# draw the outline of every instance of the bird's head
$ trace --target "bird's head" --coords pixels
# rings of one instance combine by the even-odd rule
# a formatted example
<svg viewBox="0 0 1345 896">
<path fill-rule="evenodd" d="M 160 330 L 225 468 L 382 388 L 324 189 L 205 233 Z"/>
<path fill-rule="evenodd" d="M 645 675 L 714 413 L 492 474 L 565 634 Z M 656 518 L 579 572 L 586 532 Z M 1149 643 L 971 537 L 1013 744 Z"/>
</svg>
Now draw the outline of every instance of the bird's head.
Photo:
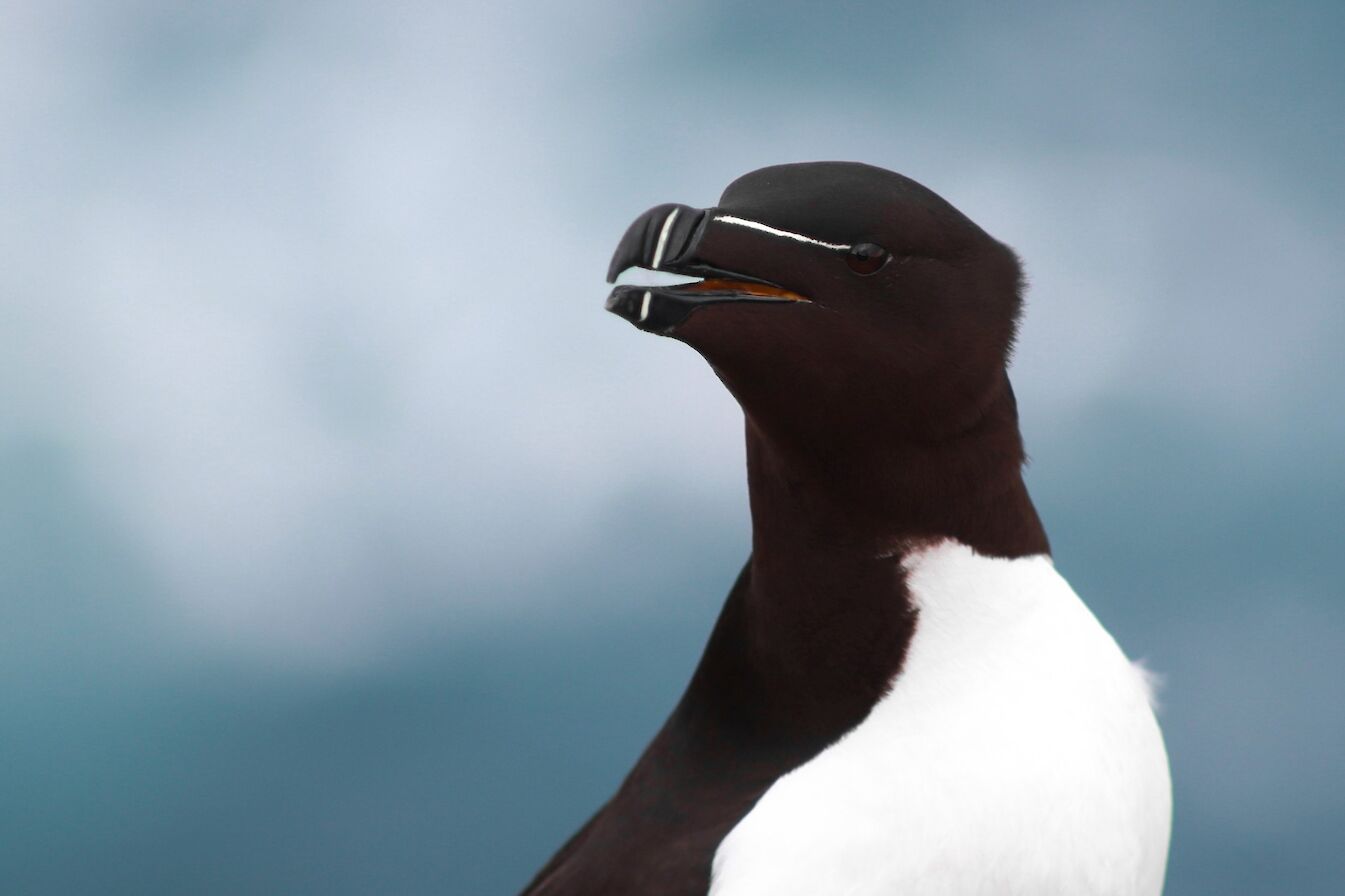
<svg viewBox="0 0 1345 896">
<path fill-rule="evenodd" d="M 609 270 L 609 283 L 634 267 L 685 277 L 691 282 L 668 285 L 617 285 L 606 306 L 641 329 L 682 340 L 707 358 L 757 428 L 785 448 L 842 450 L 866 442 L 938 440 L 972 424 L 1004 386 L 1006 366 L 1021 305 L 1021 273 L 1015 254 L 938 196 L 909 178 L 872 166 L 842 161 L 779 165 L 752 172 L 731 183 L 715 208 L 702 209 L 672 204 L 657 206 L 636 219 L 620 242 Z"/>
</svg>

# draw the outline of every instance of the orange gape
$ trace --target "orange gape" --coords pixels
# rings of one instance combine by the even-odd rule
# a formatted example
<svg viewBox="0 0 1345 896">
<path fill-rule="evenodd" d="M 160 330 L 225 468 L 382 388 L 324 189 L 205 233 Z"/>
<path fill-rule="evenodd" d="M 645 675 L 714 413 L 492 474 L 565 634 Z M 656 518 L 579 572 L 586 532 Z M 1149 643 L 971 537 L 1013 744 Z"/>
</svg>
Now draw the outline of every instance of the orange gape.
<svg viewBox="0 0 1345 896">
<path fill-rule="evenodd" d="M 726 292 L 776 298 L 792 301 L 810 301 L 807 297 L 792 291 L 768 284 L 728 279 L 718 279 L 710 278 L 699 282 L 676 287 L 679 292 Z"/>
</svg>

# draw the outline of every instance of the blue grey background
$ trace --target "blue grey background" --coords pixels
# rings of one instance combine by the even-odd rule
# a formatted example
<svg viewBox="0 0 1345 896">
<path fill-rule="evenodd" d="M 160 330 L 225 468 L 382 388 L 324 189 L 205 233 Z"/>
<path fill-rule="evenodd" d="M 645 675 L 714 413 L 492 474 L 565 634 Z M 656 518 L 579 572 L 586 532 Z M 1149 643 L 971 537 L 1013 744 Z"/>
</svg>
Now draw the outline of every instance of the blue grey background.
<svg viewBox="0 0 1345 896">
<path fill-rule="evenodd" d="M 511 894 L 612 788 L 676 699 L 748 544 L 739 413 L 703 363 L 676 342 L 645 337 L 601 310 L 607 255 L 632 216 L 663 200 L 709 205 L 732 177 L 770 162 L 859 158 L 927 183 L 1024 255 L 1033 286 L 1014 376 L 1033 462 L 1029 476 L 1062 569 L 1128 651 L 1165 676 L 1163 721 L 1176 777 L 1176 816 L 1168 894 L 1344 893 L 1345 612 L 1339 568 L 1345 500 L 1345 287 L 1345 8 L 1338 4 L 981 4 L 781 3 L 369 4 L 13 1 L 0 18 L 0 893 Z"/>
</svg>

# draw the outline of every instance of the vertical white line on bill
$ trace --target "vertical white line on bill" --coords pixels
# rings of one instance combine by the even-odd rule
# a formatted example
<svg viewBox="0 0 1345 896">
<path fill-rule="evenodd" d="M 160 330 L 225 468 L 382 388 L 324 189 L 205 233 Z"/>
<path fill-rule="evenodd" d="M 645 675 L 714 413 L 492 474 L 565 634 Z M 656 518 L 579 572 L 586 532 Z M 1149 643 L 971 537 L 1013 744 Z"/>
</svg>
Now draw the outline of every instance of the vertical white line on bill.
<svg viewBox="0 0 1345 896">
<path fill-rule="evenodd" d="M 674 208 L 665 219 L 658 237 L 651 265 L 653 269 L 658 269 L 662 261 L 670 231 L 673 224 L 680 211 L 678 208 Z"/>
</svg>

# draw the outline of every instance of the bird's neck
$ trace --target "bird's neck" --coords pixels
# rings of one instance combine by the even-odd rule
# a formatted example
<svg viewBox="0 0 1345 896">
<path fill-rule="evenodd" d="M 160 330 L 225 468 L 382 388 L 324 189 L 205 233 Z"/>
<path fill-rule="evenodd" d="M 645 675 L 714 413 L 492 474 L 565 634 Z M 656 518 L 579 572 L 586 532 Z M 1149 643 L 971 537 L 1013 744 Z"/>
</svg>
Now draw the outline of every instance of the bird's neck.
<svg viewBox="0 0 1345 896">
<path fill-rule="evenodd" d="M 1049 552 L 1046 536 L 1022 479 L 1024 453 L 1012 390 L 1006 379 L 977 417 L 954 433 L 936 438 L 867 436 L 847 442 L 839 437 L 823 445 L 801 446 L 773 438 L 747 415 L 746 429 L 748 480 L 753 525 L 754 573 L 771 578 L 774 566 L 789 568 L 816 555 L 892 558 L 906 544 L 953 538 L 989 556 L 1014 557 Z"/>
<path fill-rule="evenodd" d="M 897 440 L 858 451 L 808 454 L 779 444 L 747 418 L 747 454 L 753 537 L 743 609 L 750 645 L 760 663 L 785 676 L 790 666 L 800 674 L 799 687 L 823 693 L 843 691 L 864 654 L 882 655 L 889 668 L 871 670 L 880 677 L 892 675 L 910 636 L 913 613 L 902 570 L 902 556 L 919 545 L 952 538 L 988 556 L 1015 557 L 1048 552 L 1047 538 L 1021 478 L 1023 454 L 1012 393 L 1005 380 L 1004 391 L 969 428 L 938 441 Z"/>
</svg>

